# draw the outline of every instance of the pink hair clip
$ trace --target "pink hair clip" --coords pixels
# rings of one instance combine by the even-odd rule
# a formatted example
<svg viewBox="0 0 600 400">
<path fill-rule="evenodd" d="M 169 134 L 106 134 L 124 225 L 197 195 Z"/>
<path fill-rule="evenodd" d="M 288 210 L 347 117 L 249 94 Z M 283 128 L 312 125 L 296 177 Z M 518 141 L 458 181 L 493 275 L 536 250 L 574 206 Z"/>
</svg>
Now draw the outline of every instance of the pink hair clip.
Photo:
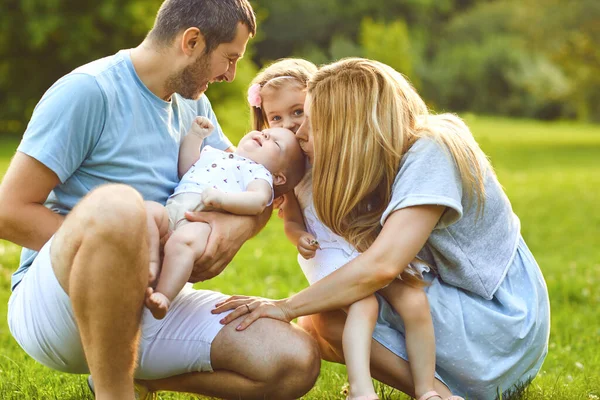
<svg viewBox="0 0 600 400">
<path fill-rule="evenodd" d="M 248 98 L 247 98 L 249 103 L 251 107 L 261 108 L 262 99 L 260 94 L 261 86 L 260 84 L 256 83 L 252 85 L 251 85 L 248 90 Z"/>
</svg>

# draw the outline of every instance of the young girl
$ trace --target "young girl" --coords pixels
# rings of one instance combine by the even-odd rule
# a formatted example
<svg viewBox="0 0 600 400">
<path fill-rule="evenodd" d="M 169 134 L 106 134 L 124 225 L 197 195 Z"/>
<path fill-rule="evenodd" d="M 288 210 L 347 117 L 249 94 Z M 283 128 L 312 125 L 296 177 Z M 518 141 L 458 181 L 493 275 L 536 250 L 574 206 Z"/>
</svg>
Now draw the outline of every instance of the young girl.
<svg viewBox="0 0 600 400">
<path fill-rule="evenodd" d="M 157 272 L 160 263 L 159 250 L 160 239 L 173 232 L 167 240 L 164 249 L 165 256 L 156 289 L 147 293 L 146 304 L 156 319 L 163 319 L 172 301 L 188 280 L 194 264 L 203 253 L 210 233 L 210 227 L 207 223 L 187 221 L 185 212 L 215 209 L 241 215 L 258 215 L 270 204 L 275 196 L 280 196 L 292 190 L 304 175 L 305 163 L 303 154 L 292 132 L 286 128 L 277 127 L 249 132 L 241 139 L 234 153 L 230 153 L 206 146 L 200 151 L 203 140 L 214 130 L 209 118 L 197 117 L 188 133 L 181 142 L 179 156 L 179 174 L 182 178 L 164 207 L 157 203 L 147 202 L 150 249 L 150 269 Z"/>
<path fill-rule="evenodd" d="M 283 213 L 286 235 L 292 243 L 296 245 L 299 253 L 298 262 L 311 285 L 356 257 L 358 253 L 346 240 L 335 234 L 318 219 L 312 199 L 312 175 L 310 169 L 294 191 L 287 194 L 280 208 L 280 217 Z M 441 398 L 434 390 L 435 350 L 434 333 L 426 295 L 422 288 L 421 273 L 430 269 L 423 263 L 415 260 L 402 276 L 402 281 L 396 280 L 379 291 L 401 316 L 406 327 L 407 346 L 417 396 L 424 399 Z M 253 118 L 253 127 L 258 130 L 275 126 L 283 126 L 296 131 L 304 119 L 304 104 L 308 80 L 317 70 L 315 66 L 304 60 L 286 59 L 272 64 L 258 74 L 250 87 L 248 97 Z M 371 341 L 378 313 L 378 303 L 375 296 L 371 295 L 348 306 L 343 336 L 343 345 L 350 386 L 349 398 L 366 400 L 377 399 L 369 368 Z M 440 392 L 444 390 L 443 385 L 438 385 Z"/>
</svg>

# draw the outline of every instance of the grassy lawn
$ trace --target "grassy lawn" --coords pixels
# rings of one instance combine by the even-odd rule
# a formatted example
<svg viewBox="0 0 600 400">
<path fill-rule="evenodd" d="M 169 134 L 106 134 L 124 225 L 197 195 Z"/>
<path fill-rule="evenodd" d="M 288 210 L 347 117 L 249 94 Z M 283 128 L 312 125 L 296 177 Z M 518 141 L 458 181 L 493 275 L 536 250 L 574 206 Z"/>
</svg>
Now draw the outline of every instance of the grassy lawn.
<svg viewBox="0 0 600 400">
<path fill-rule="evenodd" d="M 552 327 L 549 353 L 541 372 L 523 395 L 522 399 L 599 399 L 600 392 L 600 292 L 597 288 L 600 283 L 600 247 L 598 241 L 600 229 L 600 126 L 571 123 L 548 123 L 469 116 L 467 120 L 484 150 L 489 156 L 522 224 L 523 236 L 536 257 L 545 275 L 550 293 L 552 312 Z M 23 352 L 10 336 L 6 322 L 6 306 L 10 292 L 10 275 L 18 264 L 19 247 L 0 240 L 0 399 L 91 399 L 84 384 L 85 377 L 56 373 L 36 363 Z M 284 239 L 281 222 L 274 218 L 259 236 L 248 243 L 221 276 L 205 283 L 201 287 L 232 293 L 239 293 L 278 298 L 290 295 L 306 286 L 306 282 L 296 262 L 295 249 Z M 324 362 L 321 377 L 306 399 L 341 399 L 340 389 L 346 380 L 344 367 Z M 5 170 L 17 144 L 16 140 L 0 139 L 0 176 Z M 381 386 L 383 398 L 402 399 L 407 397 Z M 161 394 L 162 399 L 183 399 L 189 396 Z"/>
</svg>

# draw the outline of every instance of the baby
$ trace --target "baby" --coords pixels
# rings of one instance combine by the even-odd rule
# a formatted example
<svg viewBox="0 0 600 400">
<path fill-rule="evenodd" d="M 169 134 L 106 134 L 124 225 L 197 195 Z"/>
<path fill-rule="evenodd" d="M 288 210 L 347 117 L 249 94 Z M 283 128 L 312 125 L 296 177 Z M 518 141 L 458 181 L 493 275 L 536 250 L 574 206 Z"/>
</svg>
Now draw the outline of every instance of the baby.
<svg viewBox="0 0 600 400">
<path fill-rule="evenodd" d="M 304 175 L 305 159 L 293 132 L 284 128 L 274 128 L 250 132 L 241 139 L 235 152 L 230 153 L 207 146 L 199 153 L 202 142 L 215 128 L 206 117 L 197 117 L 192 127 L 181 143 L 179 158 L 179 174 L 183 176 L 164 207 L 157 203 L 147 202 L 150 249 L 150 270 L 157 274 L 160 267 L 159 240 L 172 232 L 165 243 L 163 264 L 156 289 L 146 299 L 146 305 L 157 319 L 164 318 L 172 301 L 188 280 L 195 263 L 203 253 L 210 233 L 210 226 L 202 222 L 190 222 L 185 217 L 186 211 L 220 210 L 240 215 L 256 215 L 261 213 L 274 199 L 292 190 Z"/>
</svg>

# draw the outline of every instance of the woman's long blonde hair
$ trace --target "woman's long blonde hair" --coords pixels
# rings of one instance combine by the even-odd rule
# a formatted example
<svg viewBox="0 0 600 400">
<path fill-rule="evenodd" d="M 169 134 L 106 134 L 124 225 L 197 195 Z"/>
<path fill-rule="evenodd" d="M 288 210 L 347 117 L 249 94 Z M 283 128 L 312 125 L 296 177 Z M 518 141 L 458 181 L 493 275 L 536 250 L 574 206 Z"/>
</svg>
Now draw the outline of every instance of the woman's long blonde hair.
<svg viewBox="0 0 600 400">
<path fill-rule="evenodd" d="M 451 114 L 429 115 L 426 105 L 404 76 L 385 64 L 367 59 L 348 58 L 321 68 L 313 77 L 309 83 L 308 93 L 312 101 L 310 115 L 314 141 L 313 188 L 315 207 L 319 218 L 334 232 L 343 237 L 362 253 L 372 244 L 381 230 L 380 219 L 391 199 L 392 187 L 400 166 L 401 159 L 415 142 L 422 137 L 432 138 L 445 147 L 452 156 L 460 174 L 464 190 L 471 204 L 475 196 L 479 212 L 485 200 L 484 173 L 489 163 L 467 127 L 460 118 Z"/>
<path fill-rule="evenodd" d="M 280 59 L 262 69 L 252 81 L 251 86 L 257 84 L 262 88 L 268 87 L 276 90 L 281 88 L 285 85 L 291 85 L 302 90 L 306 90 L 310 78 L 316 73 L 318 69 L 314 64 L 307 60 L 291 58 Z M 252 127 L 256 130 L 262 130 L 268 127 L 268 123 L 263 107 L 250 106 L 252 119 Z"/>
</svg>

